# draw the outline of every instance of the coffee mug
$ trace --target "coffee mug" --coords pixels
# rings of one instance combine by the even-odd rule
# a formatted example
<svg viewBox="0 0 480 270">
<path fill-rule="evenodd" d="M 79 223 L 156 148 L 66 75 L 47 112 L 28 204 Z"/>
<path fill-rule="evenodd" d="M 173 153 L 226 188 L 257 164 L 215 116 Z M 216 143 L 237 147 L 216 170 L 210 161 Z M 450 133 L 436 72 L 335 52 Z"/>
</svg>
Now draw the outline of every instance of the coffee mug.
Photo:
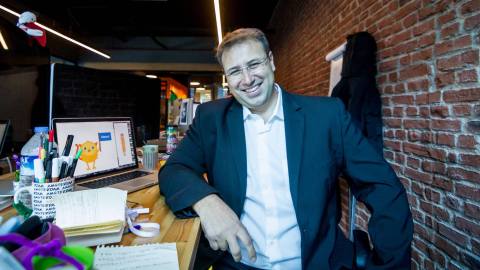
<svg viewBox="0 0 480 270">
<path fill-rule="evenodd" d="M 19 189 L 15 191 L 14 198 L 14 203 L 17 204 L 21 195 L 19 194 L 26 190 L 32 197 L 32 207 L 33 211 L 32 215 L 36 215 L 43 219 L 51 218 L 55 218 L 55 207 L 53 199 L 54 195 L 62 194 L 68 192 L 72 192 L 74 189 L 74 178 L 68 177 L 58 182 L 42 183 L 38 183 L 36 182 L 32 183 L 32 186 L 26 186 Z"/>
<path fill-rule="evenodd" d="M 157 166 L 158 160 L 158 145 L 145 145 L 142 147 L 143 157 L 143 168 L 149 170 L 155 170 Z"/>
</svg>

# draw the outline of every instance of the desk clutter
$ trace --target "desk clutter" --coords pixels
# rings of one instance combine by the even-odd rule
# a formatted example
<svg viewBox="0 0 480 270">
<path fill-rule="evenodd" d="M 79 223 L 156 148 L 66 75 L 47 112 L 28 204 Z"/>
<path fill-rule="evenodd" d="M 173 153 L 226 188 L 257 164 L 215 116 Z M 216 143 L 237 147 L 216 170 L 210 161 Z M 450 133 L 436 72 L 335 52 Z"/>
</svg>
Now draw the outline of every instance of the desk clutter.
<svg viewBox="0 0 480 270">
<path fill-rule="evenodd" d="M 54 133 L 46 128 L 36 128 L 36 133 L 23 148 L 21 158 L 15 157 L 16 169 L 14 179 L 0 182 L 8 185 L 7 192 L 0 192 L 5 196 L 0 196 L 0 207 L 4 204 L 8 206 L 13 200 L 13 205 L 18 215 L 6 220 L 0 215 L 0 269 L 88 269 L 101 270 L 156 269 L 179 270 L 179 264 L 176 243 L 159 243 L 126 247 L 114 245 L 121 242 L 124 235 L 129 233 L 146 238 L 158 236 L 160 232 L 160 224 L 151 222 L 136 222 L 138 216 L 149 213 L 149 208 L 127 208 L 127 191 L 110 187 L 75 191 L 75 171 L 78 160 L 82 158 L 82 147 L 78 147 L 71 157 L 70 153 L 74 140 L 74 135 L 67 135 L 61 155 L 53 141 Z M 158 150 L 156 145 L 144 147 L 145 165 L 154 169 L 160 158 L 164 163 L 168 156 L 157 156 Z M 154 154 L 153 158 L 148 158 L 149 153 Z"/>
<path fill-rule="evenodd" d="M 111 188 L 101 188 L 57 194 L 53 197 L 55 212 L 55 219 L 42 219 L 38 216 L 34 215 L 24 221 L 22 217 L 17 216 L 6 221 L 0 227 L 0 269 L 49 269 L 63 265 L 68 265 L 72 269 L 94 269 L 98 270 L 109 269 L 170 269 L 175 270 L 179 269 L 176 243 L 167 243 L 125 247 L 117 246 L 109 247 L 104 245 L 120 242 L 125 231 L 130 231 L 141 237 L 151 237 L 159 234 L 160 226 L 155 223 L 135 223 L 135 218 L 140 214 L 148 213 L 148 208 L 127 209 L 127 191 Z M 98 246 L 95 253 L 90 247 Z"/>
<path fill-rule="evenodd" d="M 35 127 L 35 134 L 23 147 L 21 153 L 21 159 L 16 154 L 12 157 L 16 164 L 15 177 L 13 183 L 14 192 L 13 201 L 13 205 L 21 215 L 27 217 L 31 214 L 36 215 L 44 219 L 55 217 L 55 209 L 53 203 L 53 196 L 55 195 L 73 191 L 74 187 L 74 173 L 79 159 L 82 153 L 83 149 L 78 147 L 74 157 L 70 156 L 70 152 L 73 140 L 73 135 L 69 135 L 62 154 L 59 155 L 57 146 L 54 142 L 54 130 L 49 130 L 48 127 Z"/>
</svg>

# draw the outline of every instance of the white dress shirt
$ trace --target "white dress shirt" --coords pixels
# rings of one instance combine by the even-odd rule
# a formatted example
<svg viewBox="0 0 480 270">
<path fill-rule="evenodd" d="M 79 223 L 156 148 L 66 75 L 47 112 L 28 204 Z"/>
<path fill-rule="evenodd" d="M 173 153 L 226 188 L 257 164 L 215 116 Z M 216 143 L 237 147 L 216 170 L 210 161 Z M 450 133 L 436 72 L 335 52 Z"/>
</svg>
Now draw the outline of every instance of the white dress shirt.
<svg viewBox="0 0 480 270">
<path fill-rule="evenodd" d="M 249 109 L 243 106 L 243 115 L 245 132 L 247 160 L 247 184 L 246 197 L 242 214 L 240 219 L 252 238 L 257 257 L 255 264 L 249 261 L 248 253 L 243 245 L 241 245 L 242 258 L 241 262 L 253 267 L 265 269 L 301 269 L 301 238 L 290 191 L 286 148 L 284 119 L 281 90 L 279 86 L 275 84 L 275 90 L 278 94 L 277 103 L 273 114 L 266 123 L 259 115 L 251 113 Z"/>
</svg>

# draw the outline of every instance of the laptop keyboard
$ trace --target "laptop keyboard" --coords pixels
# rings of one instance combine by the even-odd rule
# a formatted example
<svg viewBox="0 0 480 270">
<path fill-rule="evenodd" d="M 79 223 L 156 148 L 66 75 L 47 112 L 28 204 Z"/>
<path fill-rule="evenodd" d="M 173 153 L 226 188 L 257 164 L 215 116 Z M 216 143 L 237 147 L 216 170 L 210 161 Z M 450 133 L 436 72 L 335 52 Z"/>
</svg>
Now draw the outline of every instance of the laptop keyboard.
<svg viewBox="0 0 480 270">
<path fill-rule="evenodd" d="M 148 172 L 142 171 L 133 171 L 127 173 L 108 177 L 98 180 L 82 184 L 78 184 L 81 186 L 93 189 L 98 188 L 109 186 L 123 182 L 131 180 L 131 179 L 145 176 L 152 173 Z"/>
</svg>

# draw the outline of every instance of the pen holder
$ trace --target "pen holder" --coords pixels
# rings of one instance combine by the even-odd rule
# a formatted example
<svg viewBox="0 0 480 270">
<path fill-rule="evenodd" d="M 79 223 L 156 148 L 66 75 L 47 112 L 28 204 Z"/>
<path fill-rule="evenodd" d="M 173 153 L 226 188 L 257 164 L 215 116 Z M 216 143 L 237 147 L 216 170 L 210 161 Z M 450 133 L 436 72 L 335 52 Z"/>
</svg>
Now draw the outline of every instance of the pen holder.
<svg viewBox="0 0 480 270">
<path fill-rule="evenodd" d="M 32 215 L 37 215 L 42 219 L 55 218 L 55 207 L 53 199 L 55 195 L 61 194 L 73 191 L 74 187 L 74 178 L 70 177 L 62 179 L 58 182 L 43 183 L 39 183 L 35 182 L 30 186 L 23 187 L 15 191 L 14 198 L 14 203 L 17 204 L 19 200 L 19 196 L 21 192 L 26 191 L 32 196 L 32 208 L 33 212 Z"/>
</svg>

